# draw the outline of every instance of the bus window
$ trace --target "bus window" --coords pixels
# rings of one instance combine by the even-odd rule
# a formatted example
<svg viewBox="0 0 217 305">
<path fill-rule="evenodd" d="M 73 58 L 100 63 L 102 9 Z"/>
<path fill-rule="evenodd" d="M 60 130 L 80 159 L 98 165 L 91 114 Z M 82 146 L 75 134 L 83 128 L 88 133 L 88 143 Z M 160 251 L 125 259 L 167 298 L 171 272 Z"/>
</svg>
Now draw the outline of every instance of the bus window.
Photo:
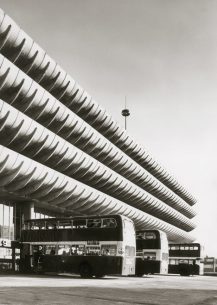
<svg viewBox="0 0 217 305">
<path fill-rule="evenodd" d="M 157 237 L 155 233 L 156 232 L 139 232 L 136 234 L 136 238 L 139 239 L 149 240 L 152 239 L 157 239 Z"/>
<path fill-rule="evenodd" d="M 30 222 L 27 222 L 23 224 L 23 229 L 26 230 L 30 230 L 31 228 Z"/>
<path fill-rule="evenodd" d="M 185 247 L 184 246 L 180 246 L 180 250 L 185 250 Z"/>
<path fill-rule="evenodd" d="M 49 221 L 51 222 L 47 221 L 46 221 L 46 229 L 51 229 L 49 230 L 56 229 L 57 228 L 57 224 L 54 222 Z"/>
<path fill-rule="evenodd" d="M 185 250 L 189 250 L 189 247 L 187 246 L 184 247 Z"/>
<path fill-rule="evenodd" d="M 101 254 L 104 255 L 109 255 L 116 256 L 117 252 L 117 246 L 115 245 L 102 245 L 101 248 Z"/>
<path fill-rule="evenodd" d="M 46 255 L 55 255 L 55 251 L 56 253 L 55 249 L 55 245 L 45 245 L 45 250 L 44 250 Z"/>
<path fill-rule="evenodd" d="M 46 228 L 46 224 L 45 221 L 37 220 L 39 221 L 35 220 L 34 223 L 34 231 L 35 229 L 44 230 Z"/>
<path fill-rule="evenodd" d="M 68 245 L 58 245 L 58 253 L 57 251 L 58 255 L 70 255 L 70 246 Z"/>
<path fill-rule="evenodd" d="M 198 246 L 194 246 L 194 250 L 198 250 Z"/>
<path fill-rule="evenodd" d="M 156 253 L 154 252 L 144 252 L 144 259 L 149 260 L 156 260 Z"/>
<path fill-rule="evenodd" d="M 186 259 L 182 260 L 179 260 L 179 263 L 182 264 L 188 264 L 188 260 Z"/>
<path fill-rule="evenodd" d="M 98 246 L 94 245 L 96 246 L 87 246 L 86 249 L 86 255 L 100 255 L 100 246 Z"/>
<path fill-rule="evenodd" d="M 86 219 L 77 219 L 73 220 L 73 229 L 87 228 L 85 227 L 87 227 L 86 223 Z"/>
<path fill-rule="evenodd" d="M 77 245 L 72 245 L 71 248 L 71 255 L 85 255 L 85 245 L 81 244 L 75 244 Z"/>
<path fill-rule="evenodd" d="M 102 227 L 107 228 L 115 228 L 117 224 L 116 225 L 116 220 L 111 218 L 104 218 L 106 219 L 102 219 Z"/>
<path fill-rule="evenodd" d="M 100 228 L 101 226 L 101 219 L 88 219 L 87 222 L 87 227 L 90 228 Z"/>
<path fill-rule="evenodd" d="M 72 228 L 72 224 L 71 220 L 60 220 L 59 223 L 59 229 L 71 229 Z"/>
<path fill-rule="evenodd" d="M 44 246 L 40 245 L 33 245 L 33 252 L 40 252 L 42 254 L 44 251 Z"/>
<path fill-rule="evenodd" d="M 171 246 L 170 249 L 172 250 L 176 250 L 176 246 Z"/>
<path fill-rule="evenodd" d="M 40 229 L 40 225 L 36 222 L 31 222 L 30 225 L 30 230 L 39 230 Z"/>
<path fill-rule="evenodd" d="M 137 239 L 143 239 L 144 237 L 144 233 L 137 233 L 136 236 Z"/>
<path fill-rule="evenodd" d="M 146 232 L 145 235 L 145 239 L 156 239 L 156 234 L 153 232 Z"/>
<path fill-rule="evenodd" d="M 209 263 L 209 262 L 214 263 L 215 259 L 213 258 L 205 258 L 205 261 Z"/>
<path fill-rule="evenodd" d="M 143 257 L 143 252 L 141 251 L 137 251 L 136 254 L 136 256 L 141 257 Z"/>
</svg>

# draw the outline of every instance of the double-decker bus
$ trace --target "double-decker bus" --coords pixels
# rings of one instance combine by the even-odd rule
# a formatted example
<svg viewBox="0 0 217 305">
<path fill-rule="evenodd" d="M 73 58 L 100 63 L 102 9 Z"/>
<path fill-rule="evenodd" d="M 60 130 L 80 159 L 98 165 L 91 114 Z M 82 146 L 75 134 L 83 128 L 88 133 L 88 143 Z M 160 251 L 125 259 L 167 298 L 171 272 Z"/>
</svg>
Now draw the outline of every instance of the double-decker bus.
<svg viewBox="0 0 217 305">
<path fill-rule="evenodd" d="M 159 230 L 142 230 L 140 231 L 136 231 L 136 270 L 135 274 L 138 276 L 142 276 L 145 274 L 155 274 L 153 273 L 168 274 L 168 242 L 166 233 Z"/>
<path fill-rule="evenodd" d="M 105 275 L 130 275 L 135 274 L 135 252 L 136 248 L 134 224 L 129 218 L 119 215 L 108 215 L 106 216 L 90 216 L 66 218 L 57 218 L 35 219 L 25 221 L 21 234 L 21 255 L 20 259 L 21 265 L 21 271 L 54 272 L 58 273 L 62 272 L 79 273 L 84 279 L 92 276 L 101 277 Z"/>
<path fill-rule="evenodd" d="M 179 244 L 169 244 L 169 273 L 178 274 L 183 275 L 181 276 L 197 275 L 201 275 L 203 274 L 204 266 L 204 261 L 203 246 L 202 246 L 198 243 L 183 243 Z"/>
</svg>

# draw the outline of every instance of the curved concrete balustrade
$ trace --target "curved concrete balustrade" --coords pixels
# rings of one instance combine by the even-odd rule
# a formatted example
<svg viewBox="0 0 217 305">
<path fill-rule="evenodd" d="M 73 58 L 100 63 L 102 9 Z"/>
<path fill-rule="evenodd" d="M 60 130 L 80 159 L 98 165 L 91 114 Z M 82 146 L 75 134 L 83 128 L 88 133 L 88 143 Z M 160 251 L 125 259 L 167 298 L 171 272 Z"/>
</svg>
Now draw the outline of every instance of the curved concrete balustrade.
<svg viewBox="0 0 217 305">
<path fill-rule="evenodd" d="M 46 54 L 44 50 L 40 47 L 24 32 L 20 28 L 13 20 L 1 11 L 0 28 L 0 48 L 2 53 L 42 86 L 74 112 L 87 122 L 139 164 L 169 188 L 191 205 L 195 204 L 196 201 L 190 193 L 188 192 L 137 143 L 113 120 L 111 116 L 94 101 L 89 94 L 85 91 L 51 58 Z"/>
<path fill-rule="evenodd" d="M 50 167 L 66 175 L 82 182 L 126 203 L 163 220 L 186 231 L 192 231 L 196 226 L 187 218 L 180 213 L 171 208 L 164 203 L 110 169 L 60 137 L 36 122 L 6 103 L 0 100 L 0 144 L 1 144 L 45 165 Z"/>
<path fill-rule="evenodd" d="M 159 198 L 159 200 L 163 201 L 168 205 L 190 218 L 196 215 L 192 208 L 155 178 L 144 169 L 126 155 L 110 142 L 62 104 L 40 86 L 0 54 L 0 97 L 22 112 L 26 113 L 30 117 L 79 148 L 84 151 L 124 177 L 148 192 Z"/>
<path fill-rule="evenodd" d="M 47 202 L 52 206 L 60 206 L 66 210 L 74 212 L 78 211 L 84 214 L 104 214 L 119 213 L 131 218 L 134 222 L 137 229 L 153 228 L 162 230 L 167 233 L 169 240 L 182 241 L 193 241 L 194 239 L 187 233 L 165 222 L 143 212 L 105 194 L 64 175 L 24 156 L 7 148 L 0 145 L 0 188 L 7 192 L 17 197 L 15 198 L 34 200 L 41 202 Z"/>
</svg>

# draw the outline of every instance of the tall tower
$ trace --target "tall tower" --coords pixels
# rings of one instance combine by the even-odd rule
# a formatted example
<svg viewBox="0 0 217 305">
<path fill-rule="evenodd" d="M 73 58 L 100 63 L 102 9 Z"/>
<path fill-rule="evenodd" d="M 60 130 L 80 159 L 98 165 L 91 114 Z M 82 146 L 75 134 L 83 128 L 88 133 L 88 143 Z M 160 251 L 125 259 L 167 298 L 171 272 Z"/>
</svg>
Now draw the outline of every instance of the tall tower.
<svg viewBox="0 0 217 305">
<path fill-rule="evenodd" d="M 126 108 L 126 96 L 125 98 L 125 109 L 122 110 L 122 116 L 124 116 L 125 120 L 125 131 L 127 128 L 127 117 L 131 115 L 130 114 L 129 109 Z"/>
</svg>

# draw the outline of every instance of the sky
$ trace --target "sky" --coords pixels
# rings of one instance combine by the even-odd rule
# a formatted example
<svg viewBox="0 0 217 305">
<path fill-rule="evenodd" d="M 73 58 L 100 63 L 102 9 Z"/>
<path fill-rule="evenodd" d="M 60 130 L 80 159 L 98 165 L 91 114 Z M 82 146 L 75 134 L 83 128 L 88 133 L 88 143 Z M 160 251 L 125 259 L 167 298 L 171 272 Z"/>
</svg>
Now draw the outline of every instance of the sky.
<svg viewBox="0 0 217 305">
<path fill-rule="evenodd" d="M 36 0 L 0 0 L 0 7 L 9 15 L 71 75 L 102 106 L 124 127 L 124 121 L 120 111 L 124 108 L 125 95 L 131 115 L 128 119 L 127 128 L 130 135 L 141 144 L 184 186 L 197 198 L 198 202 L 195 208 L 198 214 L 194 220 L 198 228 L 191 233 L 205 246 L 205 254 L 217 257 L 217 176 L 216 172 L 217 142 L 216 136 L 217 124 L 217 0 L 211 0 Z"/>
</svg>

